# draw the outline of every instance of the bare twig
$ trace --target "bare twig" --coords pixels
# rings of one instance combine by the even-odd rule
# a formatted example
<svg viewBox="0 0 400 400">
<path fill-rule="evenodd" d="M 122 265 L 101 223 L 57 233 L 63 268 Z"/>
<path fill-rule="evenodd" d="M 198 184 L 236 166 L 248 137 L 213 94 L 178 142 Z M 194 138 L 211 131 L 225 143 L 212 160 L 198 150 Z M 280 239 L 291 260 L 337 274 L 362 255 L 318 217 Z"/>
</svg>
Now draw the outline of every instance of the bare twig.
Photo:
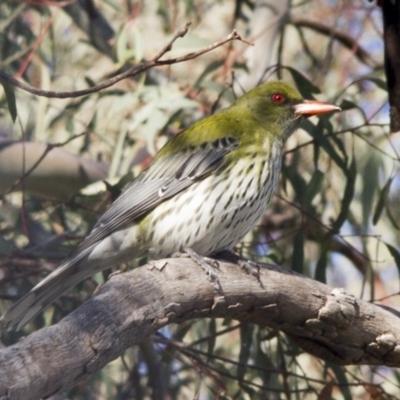
<svg viewBox="0 0 400 400">
<path fill-rule="evenodd" d="M 65 141 L 64 142 L 51 144 L 49 142 L 46 146 L 46 148 L 41 155 L 30 168 L 21 175 L 4 194 L 6 194 L 10 193 L 30 175 L 40 164 L 44 159 L 49 152 L 55 148 L 64 146 L 73 140 L 86 134 L 86 132 L 83 132 L 83 133 L 75 135 L 69 138 Z M 25 167 L 22 169 L 25 170 Z M 25 158 L 24 156 L 23 161 Z"/>
<path fill-rule="evenodd" d="M 38 96 L 53 98 L 76 98 L 94 93 L 109 87 L 126 78 L 138 75 L 140 73 L 154 67 L 174 64 L 183 62 L 194 59 L 223 45 L 231 41 L 238 40 L 250 45 L 254 44 L 243 37 L 234 30 L 226 37 L 198 51 L 189 53 L 183 56 L 164 60 L 160 60 L 172 47 L 175 41 L 180 37 L 185 36 L 191 23 L 188 23 L 177 32 L 166 46 L 158 52 L 154 58 L 115 76 L 87 89 L 69 92 L 62 92 L 48 91 L 35 88 L 16 79 L 0 70 L 0 78 L 16 87 Z"/>
<path fill-rule="evenodd" d="M 157 55 L 152 59 L 157 61 L 168 52 L 172 49 L 172 46 L 175 41 L 179 38 L 181 38 L 185 36 L 186 35 L 191 24 L 191 22 L 187 22 L 183 28 L 179 29 L 167 45 L 163 48 L 157 54 Z"/>
<path fill-rule="evenodd" d="M 249 45 L 254 45 L 254 43 L 248 40 L 243 38 L 235 29 L 228 36 L 208 46 L 203 49 L 188 54 L 184 56 L 166 60 L 160 60 L 156 65 L 168 65 L 178 63 L 196 58 L 221 46 L 229 42 L 234 40 L 238 40 L 243 42 Z"/>
<path fill-rule="evenodd" d="M 357 41 L 356 41 L 350 36 L 343 32 L 326 25 L 319 22 L 310 20 L 305 18 L 292 18 L 291 21 L 292 24 L 299 28 L 308 28 L 318 32 L 325 35 L 333 37 L 337 40 L 343 45 L 350 50 L 354 50 L 355 56 L 362 62 L 367 65 L 371 67 L 378 67 L 379 65 L 371 56 L 368 52 L 361 47 Z"/>
</svg>

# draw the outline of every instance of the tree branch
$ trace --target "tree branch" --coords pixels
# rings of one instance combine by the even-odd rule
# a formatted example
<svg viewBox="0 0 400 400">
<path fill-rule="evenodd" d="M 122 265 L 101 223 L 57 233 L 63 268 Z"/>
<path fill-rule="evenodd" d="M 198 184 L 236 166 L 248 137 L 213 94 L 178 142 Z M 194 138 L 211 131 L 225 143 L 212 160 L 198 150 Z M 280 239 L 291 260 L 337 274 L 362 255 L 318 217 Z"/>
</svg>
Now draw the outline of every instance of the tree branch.
<svg viewBox="0 0 400 400">
<path fill-rule="evenodd" d="M 19 88 L 35 95 L 51 98 L 75 98 L 91 94 L 107 88 L 126 78 L 135 76 L 153 67 L 168 65 L 179 63 L 194 59 L 223 45 L 231 41 L 238 40 L 250 45 L 254 44 L 244 38 L 234 30 L 226 37 L 204 48 L 194 52 L 189 53 L 183 56 L 163 60 L 159 59 L 164 56 L 167 52 L 171 50 L 174 43 L 179 37 L 185 36 L 191 23 L 188 23 L 177 32 L 166 46 L 157 53 L 153 59 L 144 62 L 137 66 L 130 68 L 123 72 L 115 76 L 87 89 L 69 92 L 62 92 L 48 91 L 35 88 L 16 79 L 6 73 L 0 69 L 0 80 L 3 80 Z"/>
<path fill-rule="evenodd" d="M 354 51 L 355 56 L 359 59 L 359 61 L 373 68 L 376 68 L 380 66 L 380 64 L 374 60 L 368 52 L 362 48 L 356 40 L 346 33 L 333 28 L 326 25 L 317 21 L 313 21 L 309 19 L 305 18 L 291 17 L 291 23 L 295 26 L 299 28 L 308 28 L 320 33 L 326 36 L 329 36 L 341 43 L 345 47 L 351 51 Z"/>
<path fill-rule="evenodd" d="M 181 258 L 157 261 L 123 274 L 114 274 L 106 284 L 90 299 L 56 325 L 41 329 L 15 344 L 0 351 L 0 399 L 36 399 L 62 391 L 91 375 L 122 354 L 124 350 L 139 343 L 165 325 L 196 318 L 215 317 L 229 317 L 245 322 L 249 322 L 282 330 L 291 336 L 304 349 L 321 358 L 340 364 L 368 364 L 400 367 L 400 317 L 395 312 L 373 304 L 359 300 L 339 289 L 332 289 L 323 284 L 277 266 L 264 265 L 260 272 L 260 283 L 252 276 L 246 274 L 237 265 L 220 262 L 218 273 L 220 285 L 213 285 L 201 269 L 189 259 Z"/>
</svg>

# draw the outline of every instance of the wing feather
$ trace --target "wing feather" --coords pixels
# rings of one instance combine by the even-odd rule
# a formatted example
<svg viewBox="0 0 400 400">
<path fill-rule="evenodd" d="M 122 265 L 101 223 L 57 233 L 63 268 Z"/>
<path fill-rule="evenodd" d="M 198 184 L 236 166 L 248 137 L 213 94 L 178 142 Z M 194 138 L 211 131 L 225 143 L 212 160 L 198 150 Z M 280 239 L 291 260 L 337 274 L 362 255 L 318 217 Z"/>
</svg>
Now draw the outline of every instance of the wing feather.
<svg viewBox="0 0 400 400">
<path fill-rule="evenodd" d="M 224 146 L 192 152 L 175 154 L 163 159 L 159 159 L 133 181 L 123 193 L 110 207 L 99 220 L 88 237 L 79 245 L 74 254 L 85 253 L 86 249 L 110 234 L 126 226 L 142 216 L 164 201 L 179 193 L 218 168 L 222 163 L 226 155 L 234 150 L 237 146 L 237 141 L 231 141 Z"/>
</svg>

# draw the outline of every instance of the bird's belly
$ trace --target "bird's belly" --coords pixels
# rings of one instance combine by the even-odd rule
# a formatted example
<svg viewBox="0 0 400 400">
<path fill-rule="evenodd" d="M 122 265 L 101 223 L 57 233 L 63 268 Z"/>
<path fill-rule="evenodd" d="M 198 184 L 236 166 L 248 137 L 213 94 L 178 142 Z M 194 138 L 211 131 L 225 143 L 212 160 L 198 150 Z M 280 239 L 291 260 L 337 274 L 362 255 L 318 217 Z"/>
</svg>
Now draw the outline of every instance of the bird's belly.
<svg viewBox="0 0 400 400">
<path fill-rule="evenodd" d="M 166 256 L 186 248 L 191 248 L 201 255 L 211 255 L 223 250 L 230 249 L 236 245 L 253 227 L 264 213 L 267 206 L 276 190 L 280 166 L 271 165 L 265 165 L 264 160 L 254 163 L 253 170 L 248 173 L 248 164 L 240 160 L 228 175 L 212 175 L 201 181 L 194 184 L 181 193 L 166 201 L 156 208 L 147 218 L 148 233 L 146 242 L 151 255 L 161 257 Z"/>
</svg>

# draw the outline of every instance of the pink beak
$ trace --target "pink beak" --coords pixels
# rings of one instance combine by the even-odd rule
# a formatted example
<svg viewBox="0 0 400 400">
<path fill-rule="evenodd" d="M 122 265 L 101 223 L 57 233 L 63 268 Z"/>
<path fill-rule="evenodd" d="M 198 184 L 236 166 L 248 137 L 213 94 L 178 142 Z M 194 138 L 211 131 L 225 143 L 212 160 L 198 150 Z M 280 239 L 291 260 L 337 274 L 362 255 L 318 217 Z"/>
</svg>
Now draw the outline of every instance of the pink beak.
<svg viewBox="0 0 400 400">
<path fill-rule="evenodd" d="M 339 111 L 341 110 L 341 108 L 332 104 L 315 100 L 303 100 L 303 102 L 294 106 L 295 114 L 301 116 L 308 117 L 316 115 L 328 113 L 328 112 Z"/>
</svg>

